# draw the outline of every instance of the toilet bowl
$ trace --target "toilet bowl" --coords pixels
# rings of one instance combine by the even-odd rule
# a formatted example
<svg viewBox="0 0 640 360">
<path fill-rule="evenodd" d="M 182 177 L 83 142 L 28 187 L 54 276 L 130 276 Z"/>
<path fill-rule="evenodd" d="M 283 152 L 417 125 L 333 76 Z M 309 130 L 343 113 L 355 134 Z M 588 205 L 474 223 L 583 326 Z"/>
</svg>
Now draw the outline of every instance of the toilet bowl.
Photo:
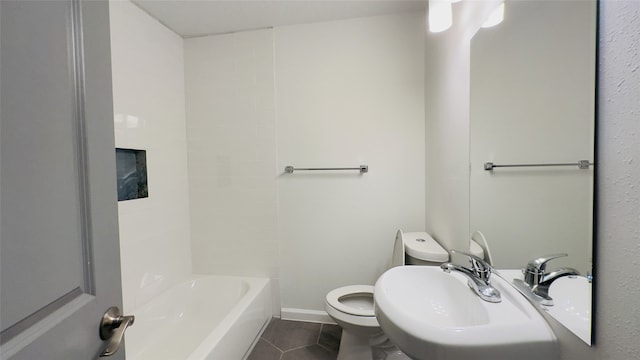
<svg viewBox="0 0 640 360">
<path fill-rule="evenodd" d="M 374 286 L 368 285 L 352 285 L 335 289 L 329 292 L 326 297 L 325 307 L 328 314 L 344 329 L 356 334 L 366 336 L 372 336 L 381 332 L 376 318 L 374 313 L 373 292 Z"/>
<path fill-rule="evenodd" d="M 352 285 L 335 289 L 326 294 L 325 309 L 328 314 L 336 323 L 342 327 L 342 335 L 337 360 L 361 360 L 386 359 L 387 355 L 374 356 L 374 348 L 381 340 L 384 344 L 386 338 L 379 325 L 374 313 L 373 286 L 369 285 Z M 407 357 L 394 357 L 394 359 L 410 359 Z M 402 354 L 399 350 L 395 352 Z"/>
<path fill-rule="evenodd" d="M 326 294 L 325 309 L 328 315 L 343 329 L 339 352 L 337 360 L 411 360 L 390 342 L 380 328 L 374 313 L 373 286 L 369 285 L 351 285 L 335 289 Z M 407 237 L 400 229 L 396 236 L 392 258 L 391 267 L 400 266 L 407 264 L 418 264 L 418 261 L 423 261 L 422 265 L 438 265 L 449 260 L 448 253 L 432 238 L 426 233 L 406 233 Z M 419 244 L 419 253 L 407 254 L 405 245 L 412 240 Z M 415 239 L 425 239 L 423 242 Z"/>
</svg>

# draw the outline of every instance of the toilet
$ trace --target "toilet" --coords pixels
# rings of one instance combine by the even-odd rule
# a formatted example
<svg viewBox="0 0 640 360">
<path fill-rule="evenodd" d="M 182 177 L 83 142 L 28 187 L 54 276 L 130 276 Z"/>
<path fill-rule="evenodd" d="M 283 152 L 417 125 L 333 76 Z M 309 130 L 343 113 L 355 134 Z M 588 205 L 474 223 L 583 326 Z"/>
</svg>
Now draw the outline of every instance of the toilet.
<svg viewBox="0 0 640 360">
<path fill-rule="evenodd" d="M 325 309 L 328 314 L 338 325 L 342 327 L 342 335 L 337 360 L 372 360 L 372 350 L 371 339 L 384 335 L 374 314 L 374 303 L 373 294 L 374 286 L 368 285 L 351 285 L 332 290 L 326 295 Z"/>
<path fill-rule="evenodd" d="M 325 310 L 332 319 L 342 327 L 342 336 L 337 360 L 411 360 L 391 343 L 380 328 L 374 313 L 374 302 L 373 295 L 374 285 L 351 285 L 334 289 L 327 294 L 325 304 Z M 410 232 L 404 233 L 400 229 L 396 235 L 392 258 L 391 267 L 409 265 L 439 265 L 449 260 L 449 253 L 426 232 Z"/>
<path fill-rule="evenodd" d="M 443 263 L 448 262 L 450 257 L 448 252 L 435 240 L 426 232 L 411 232 L 403 233 L 399 229 L 397 237 L 400 236 L 403 240 L 401 244 L 397 239 L 394 248 L 404 245 L 404 257 L 405 257 L 403 265 L 439 266 Z"/>
</svg>

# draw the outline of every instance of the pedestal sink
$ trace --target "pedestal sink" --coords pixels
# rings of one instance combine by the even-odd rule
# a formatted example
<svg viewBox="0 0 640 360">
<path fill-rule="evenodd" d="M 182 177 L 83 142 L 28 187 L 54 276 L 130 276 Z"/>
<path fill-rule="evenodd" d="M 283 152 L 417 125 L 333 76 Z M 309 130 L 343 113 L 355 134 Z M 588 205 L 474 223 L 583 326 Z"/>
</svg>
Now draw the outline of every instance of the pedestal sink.
<svg viewBox="0 0 640 360">
<path fill-rule="evenodd" d="M 460 274 L 443 272 L 440 267 L 424 266 L 405 266 L 390 269 L 377 280 L 374 293 L 376 316 L 382 329 L 393 342 L 410 357 L 417 360 L 488 360 L 503 359 L 534 360 L 559 358 L 555 335 L 542 317 L 530 303 L 504 280 L 494 274 L 491 284 L 502 293 L 502 302 L 492 303 L 481 300 L 467 285 L 467 279 Z"/>
</svg>

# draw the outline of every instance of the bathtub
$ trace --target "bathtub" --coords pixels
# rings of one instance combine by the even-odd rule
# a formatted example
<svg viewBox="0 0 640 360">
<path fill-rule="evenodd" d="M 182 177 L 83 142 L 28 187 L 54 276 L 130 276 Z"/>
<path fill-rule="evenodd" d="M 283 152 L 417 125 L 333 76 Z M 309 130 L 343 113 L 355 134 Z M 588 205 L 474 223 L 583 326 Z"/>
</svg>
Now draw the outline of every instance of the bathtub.
<svg viewBox="0 0 640 360">
<path fill-rule="evenodd" d="M 269 279 L 203 275 L 194 275 L 188 279 L 165 291 L 134 311 L 135 319 L 134 325 L 127 329 L 125 340 L 127 360 L 154 360 L 158 359 L 177 360 L 239 360 L 245 358 L 272 315 Z"/>
</svg>

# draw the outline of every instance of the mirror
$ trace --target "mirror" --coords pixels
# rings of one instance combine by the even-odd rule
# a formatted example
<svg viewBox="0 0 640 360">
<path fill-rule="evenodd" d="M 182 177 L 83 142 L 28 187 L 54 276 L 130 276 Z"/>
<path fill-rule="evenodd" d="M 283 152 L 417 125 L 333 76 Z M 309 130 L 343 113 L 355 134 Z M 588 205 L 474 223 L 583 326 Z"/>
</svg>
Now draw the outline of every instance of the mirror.
<svg viewBox="0 0 640 360">
<path fill-rule="evenodd" d="M 568 253 L 567 257 L 551 260 L 547 268 L 574 267 L 584 276 L 590 276 L 592 272 L 594 171 L 596 35 L 596 1 L 506 1 L 503 22 L 497 26 L 479 30 L 471 40 L 470 144 L 470 231 L 481 231 L 487 242 L 495 268 L 501 269 L 521 269 L 533 258 L 556 253 Z M 580 160 L 585 160 L 583 168 L 578 167 Z"/>
</svg>

